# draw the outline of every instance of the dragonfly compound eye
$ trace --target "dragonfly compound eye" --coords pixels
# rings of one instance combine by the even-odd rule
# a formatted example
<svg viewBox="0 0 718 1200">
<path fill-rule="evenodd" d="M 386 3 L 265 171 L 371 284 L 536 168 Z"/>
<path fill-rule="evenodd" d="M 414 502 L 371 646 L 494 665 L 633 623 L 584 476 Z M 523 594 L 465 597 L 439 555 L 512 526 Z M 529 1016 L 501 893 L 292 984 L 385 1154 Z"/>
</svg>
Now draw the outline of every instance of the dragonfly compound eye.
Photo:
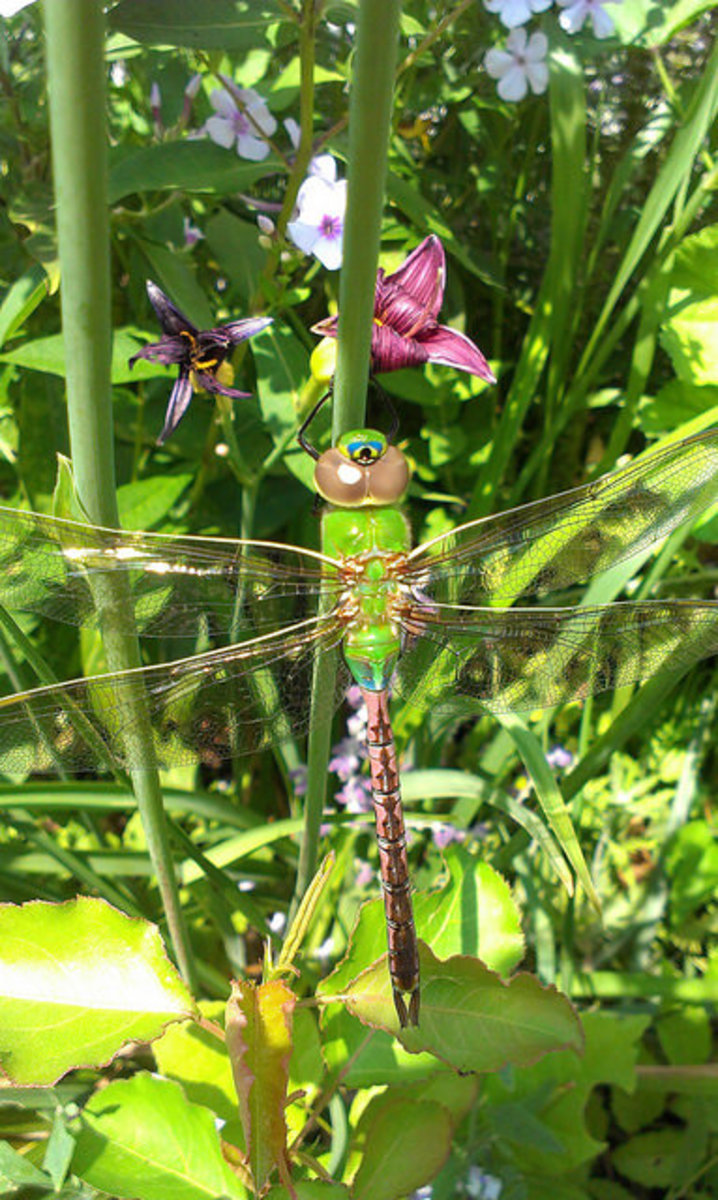
<svg viewBox="0 0 718 1200">
<path fill-rule="evenodd" d="M 383 435 L 371 430 L 360 430 L 344 435 L 333 448 L 321 455 L 316 464 L 314 480 L 318 493 L 331 503 L 338 506 L 381 505 L 392 504 L 399 500 L 408 485 L 410 475 L 408 463 L 401 451 L 389 444 Z"/>
</svg>

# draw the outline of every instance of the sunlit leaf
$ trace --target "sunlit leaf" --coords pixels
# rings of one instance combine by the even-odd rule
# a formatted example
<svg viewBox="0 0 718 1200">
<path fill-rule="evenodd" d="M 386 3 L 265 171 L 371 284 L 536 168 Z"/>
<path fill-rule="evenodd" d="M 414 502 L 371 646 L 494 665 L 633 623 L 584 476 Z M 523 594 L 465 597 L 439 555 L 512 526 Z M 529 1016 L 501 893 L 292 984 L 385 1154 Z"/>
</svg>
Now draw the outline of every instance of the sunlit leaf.
<svg viewBox="0 0 718 1200">
<path fill-rule="evenodd" d="M 130 1041 L 156 1038 L 167 1023 L 193 1014 L 194 1003 L 166 955 L 157 928 L 144 921 L 130 918 L 100 900 L 83 897 L 62 904 L 36 903 L 0 906 L 0 1062 L 4 1071 L 16 1083 L 51 1084 L 72 1068 L 105 1063 Z"/>
<path fill-rule="evenodd" d="M 179 1084 L 141 1072 L 130 1079 L 115 1081 L 93 1095 L 78 1121 L 78 1142 L 72 1165 L 73 1172 L 92 1186 L 124 1200 L 212 1200 L 219 1196 L 234 1200 L 245 1200 L 248 1192 L 224 1159 L 213 1113 L 208 1109 L 189 1102 Z"/>
<path fill-rule="evenodd" d="M 287 1136 L 285 1112 L 292 1032 L 292 1018 L 295 996 L 281 980 L 275 980 L 258 986 L 248 982 L 235 982 L 227 1008 L 226 1037 L 253 1179 L 258 1190 L 264 1186 L 274 1168 L 285 1169 Z"/>
</svg>

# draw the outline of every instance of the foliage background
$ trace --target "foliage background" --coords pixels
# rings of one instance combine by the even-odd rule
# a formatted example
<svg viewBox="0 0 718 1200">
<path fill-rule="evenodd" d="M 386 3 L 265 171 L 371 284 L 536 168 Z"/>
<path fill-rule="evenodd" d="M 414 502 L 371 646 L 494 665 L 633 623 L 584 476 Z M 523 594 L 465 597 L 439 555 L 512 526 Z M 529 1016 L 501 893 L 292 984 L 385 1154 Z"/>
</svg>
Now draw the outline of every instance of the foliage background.
<svg viewBox="0 0 718 1200">
<path fill-rule="evenodd" d="M 706 4 L 629 1 L 613 9 L 618 35 L 607 42 L 563 34 L 553 10 L 534 18 L 550 39 L 550 91 L 515 104 L 502 102 L 482 64 L 485 50 L 505 37 L 498 20 L 477 3 L 437 4 L 416 0 L 404 5 L 381 263 L 394 268 L 427 232 L 440 235 L 449 259 L 442 320 L 468 333 L 489 357 L 500 382 L 495 390 L 439 367 L 387 376 L 416 472 L 409 499 L 417 542 L 463 520 L 572 486 L 664 436 L 680 437 L 715 423 L 718 407 L 715 16 Z M 430 830 L 438 819 L 469 836 L 447 861 L 468 876 L 487 862 L 508 881 L 523 919 L 527 967 L 573 996 L 586 1012 L 587 1056 L 581 1062 L 568 1052 L 489 1078 L 465 1097 L 440 1097 L 455 1119 L 452 1145 L 432 1195 L 564 1196 L 709 1196 L 715 1193 L 718 1114 L 711 1017 L 718 987 L 715 942 L 718 859 L 714 840 L 713 665 L 708 663 L 668 690 L 665 681 L 530 719 L 534 757 L 520 754 L 510 729 L 484 717 L 450 730 L 431 718 L 420 728 L 398 711 L 412 829 L 412 863 L 419 890 L 431 887 L 446 868 Z M 250 535 L 314 547 L 319 539 L 306 461 L 290 442 L 309 378 L 310 328 L 336 302 L 338 278 L 285 243 L 259 244 L 255 203 L 282 204 L 293 147 L 280 121 L 299 114 L 297 30 L 281 4 L 253 4 L 251 22 L 222 23 L 243 6 L 121 0 L 109 10 L 107 52 L 114 339 L 113 392 L 119 512 L 125 528 L 231 536 Z M 3 170 L 0 218 L 0 484 L 4 504 L 50 511 L 59 454 L 68 451 L 41 15 L 34 4 L 6 23 L 0 72 Z M 299 818 L 302 799 L 286 788 L 286 765 L 257 761 L 236 779 L 167 777 L 170 810 L 195 851 L 218 862 L 231 839 L 252 830 L 255 849 L 228 867 L 224 884 L 201 879 L 184 844 L 184 902 L 206 995 L 224 996 L 227 976 L 253 970 L 272 916 L 289 904 L 298 848 L 288 836 L 275 842 L 271 823 Z M 127 796 L 100 783 L 66 793 L 30 782 L 9 781 L 0 863 L 3 900 L 66 899 L 84 888 L 162 921 L 140 824 Z M 275 316 L 273 330 L 239 353 L 236 379 L 254 398 L 234 405 L 231 428 L 245 463 L 265 463 L 249 518 L 224 422 L 199 398 L 168 445 L 156 448 L 171 375 L 146 363 L 130 375 L 126 359 L 157 327 L 144 291 L 152 277 L 202 329 L 261 310 Z M 344 1078 L 358 1092 L 331 1110 L 323 1162 L 359 1196 L 369 1185 L 355 1172 L 382 1128 L 369 1087 L 389 1085 L 382 1103 L 400 1105 L 413 1070 L 411 1102 L 434 1103 L 441 1081 L 405 1056 Z M 374 894 L 358 868 L 374 855 L 368 831 L 340 811 L 330 837 L 340 864 L 304 945 L 302 985 L 308 994 L 345 949 L 358 900 Z M 581 892 L 569 898 L 543 848 L 508 813 L 536 807 L 537 755 L 550 753 L 604 909 L 600 920 Z M 681 530 L 634 581 L 625 570 L 592 586 L 591 602 L 645 594 L 714 595 L 718 525 L 710 512 L 693 530 Z M 356 5 L 326 3 L 317 23 L 314 138 L 343 162 Z M 280 123 L 270 158 L 253 164 L 193 134 L 208 116 L 218 72 L 260 92 Z M 92 636 L 28 621 L 24 626 L 59 677 L 101 670 L 101 651 Z M 5 1109 L 9 1138 L 21 1126 L 51 1130 L 57 1090 L 49 1101 Z M 156 1057 L 193 1099 L 186 1054 L 167 1043 Z M 325 1062 L 346 1065 L 347 1045 L 324 1030 Z M 464 792 L 441 786 L 438 768 L 464 771 Z M 184 125 L 185 87 L 196 71 L 203 81 Z M 68 1084 L 63 1104 L 85 1095 L 82 1081 Z M 149 99 L 155 82 L 162 96 L 159 119 Z M 188 245 L 186 219 L 204 235 Z"/>
</svg>

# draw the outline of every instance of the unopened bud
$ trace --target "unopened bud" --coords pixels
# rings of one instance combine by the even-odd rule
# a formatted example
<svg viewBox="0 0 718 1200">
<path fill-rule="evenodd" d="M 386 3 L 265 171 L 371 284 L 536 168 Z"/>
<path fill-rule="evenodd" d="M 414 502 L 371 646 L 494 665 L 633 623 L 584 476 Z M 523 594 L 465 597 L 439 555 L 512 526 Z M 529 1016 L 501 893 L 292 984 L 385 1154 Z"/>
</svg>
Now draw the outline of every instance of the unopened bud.
<svg viewBox="0 0 718 1200">
<path fill-rule="evenodd" d="M 322 339 L 311 354 L 310 361 L 310 369 L 312 377 L 319 382 L 325 385 L 330 383 L 334 376 L 336 368 L 337 346 L 336 339 L 327 337 Z"/>
</svg>

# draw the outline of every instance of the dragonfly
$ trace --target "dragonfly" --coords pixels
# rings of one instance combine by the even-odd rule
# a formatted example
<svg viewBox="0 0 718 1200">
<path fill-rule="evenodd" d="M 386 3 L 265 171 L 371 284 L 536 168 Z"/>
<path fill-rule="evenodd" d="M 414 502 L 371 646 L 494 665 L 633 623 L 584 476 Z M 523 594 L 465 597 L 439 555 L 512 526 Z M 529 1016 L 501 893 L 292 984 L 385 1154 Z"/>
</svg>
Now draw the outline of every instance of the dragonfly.
<svg viewBox="0 0 718 1200">
<path fill-rule="evenodd" d="M 460 696 L 497 713 L 556 706 L 667 671 L 682 671 L 718 650 L 718 601 L 654 599 L 595 606 L 574 603 L 576 586 L 651 546 L 718 500 L 718 427 L 647 453 L 606 476 L 555 496 L 466 523 L 414 547 L 402 500 L 411 476 L 407 458 L 388 436 L 370 428 L 351 431 L 321 455 L 302 437 L 315 462 L 315 487 L 324 501 L 320 550 L 262 541 L 119 531 L 9 508 L 0 508 L 0 614 L 23 610 L 77 626 L 106 623 L 108 585 L 120 584 L 125 600 L 109 604 L 114 632 L 190 640 L 192 653 L 172 661 L 49 684 L 0 697 L 0 772 L 106 771 L 108 759 L 131 770 L 146 766 L 146 730 L 160 768 L 186 762 L 213 766 L 236 754 L 256 751 L 307 732 L 312 674 L 318 659 L 341 648 L 335 699 L 338 705 L 352 679 L 359 686 L 368 711 L 367 742 L 387 931 L 388 969 L 399 1025 L 418 1025 L 420 1012 L 419 964 L 398 767 L 390 714 L 390 690 L 423 711 Z"/>
</svg>

